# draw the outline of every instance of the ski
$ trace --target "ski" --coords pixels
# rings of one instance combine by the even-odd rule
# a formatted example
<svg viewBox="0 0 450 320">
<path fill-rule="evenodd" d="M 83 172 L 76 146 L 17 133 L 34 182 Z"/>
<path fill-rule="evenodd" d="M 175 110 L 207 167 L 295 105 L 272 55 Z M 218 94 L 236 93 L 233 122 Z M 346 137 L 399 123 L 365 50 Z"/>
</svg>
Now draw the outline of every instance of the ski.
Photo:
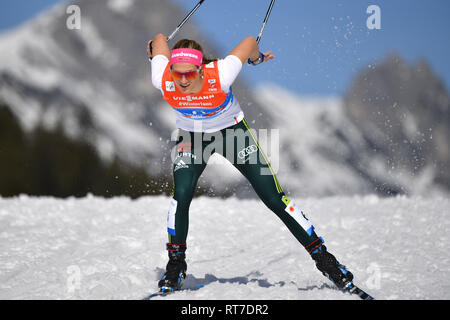
<svg viewBox="0 0 450 320">
<path fill-rule="evenodd" d="M 195 291 L 205 286 L 203 285 L 199 285 L 197 286 L 186 288 L 182 288 L 174 290 L 169 288 L 163 288 L 156 292 L 144 298 L 143 300 L 150 300 L 156 297 L 163 297 L 177 292 L 184 291 Z M 359 297 L 363 300 L 375 300 L 375 298 L 370 295 L 363 290 L 358 287 L 351 282 L 346 285 L 346 287 L 342 289 L 343 292 L 347 292 L 353 295 L 357 295 Z"/>
<path fill-rule="evenodd" d="M 205 286 L 203 285 L 199 285 L 193 287 L 176 289 L 166 288 L 162 288 L 158 291 L 144 298 L 143 300 L 150 300 L 156 297 L 163 297 L 168 295 L 171 294 L 182 291 L 195 291 Z"/>
<path fill-rule="evenodd" d="M 350 294 L 354 294 L 358 296 L 363 300 L 375 300 L 374 298 L 363 290 L 358 287 L 351 282 L 346 285 L 347 286 L 343 289 L 345 293 L 346 292 L 349 292 Z"/>
</svg>

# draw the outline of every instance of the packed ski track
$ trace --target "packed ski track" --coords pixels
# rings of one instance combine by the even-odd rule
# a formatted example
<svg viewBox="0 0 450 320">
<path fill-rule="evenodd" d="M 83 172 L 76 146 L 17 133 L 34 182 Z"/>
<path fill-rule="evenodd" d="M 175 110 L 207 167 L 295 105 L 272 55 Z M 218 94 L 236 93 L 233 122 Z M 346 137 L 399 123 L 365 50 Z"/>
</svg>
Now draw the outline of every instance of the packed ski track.
<svg viewBox="0 0 450 320">
<path fill-rule="evenodd" d="M 125 197 L 107 199 L 89 195 L 84 198 L 59 199 L 48 197 L 30 197 L 0 198 L 0 299 L 142 299 L 157 290 L 157 282 L 163 273 L 167 262 L 166 241 L 166 221 L 169 198 L 165 196 L 146 196 L 135 200 Z M 449 211 L 450 199 L 445 197 L 426 198 L 416 197 L 402 197 L 382 198 L 374 196 L 310 198 L 295 198 L 332 253 L 353 272 L 356 284 L 378 299 L 450 299 Z M 184 290 L 168 296 L 154 299 L 231 299 L 242 300 L 355 299 L 360 298 L 338 291 L 315 267 L 313 261 L 277 217 L 258 200 L 229 199 L 198 197 L 191 205 L 187 255 L 188 268 L 184 288 L 205 286 L 198 290 Z"/>
</svg>

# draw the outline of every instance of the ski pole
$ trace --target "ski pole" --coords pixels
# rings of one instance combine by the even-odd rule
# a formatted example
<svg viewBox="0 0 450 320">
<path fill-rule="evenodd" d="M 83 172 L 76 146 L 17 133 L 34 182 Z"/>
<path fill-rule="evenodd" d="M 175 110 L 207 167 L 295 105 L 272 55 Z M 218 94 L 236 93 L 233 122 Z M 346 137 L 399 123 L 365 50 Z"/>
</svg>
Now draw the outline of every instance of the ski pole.
<svg viewBox="0 0 450 320">
<path fill-rule="evenodd" d="M 271 13 L 272 9 L 274 5 L 275 0 L 271 0 L 271 2 L 268 9 L 261 28 L 256 40 L 258 46 L 267 22 Z M 254 65 L 255 66 L 263 62 L 264 60 L 264 55 L 261 51 L 260 54 L 259 58 L 255 61 L 251 61 L 249 57 L 248 62 L 248 64 Z"/>
<path fill-rule="evenodd" d="M 181 22 L 167 39 L 167 41 L 170 41 L 175 35 L 189 19 L 198 9 L 203 3 L 206 0 L 200 0 L 197 4 L 188 14 Z"/>
<path fill-rule="evenodd" d="M 258 35 L 256 40 L 259 45 L 259 43 L 261 38 L 267 22 L 272 10 L 275 0 L 271 0 L 271 2 L 265 17 L 260 31 Z"/>
<path fill-rule="evenodd" d="M 186 16 L 180 23 L 172 33 L 167 37 L 167 41 L 170 41 L 175 35 L 189 19 L 198 9 L 203 3 L 206 0 L 200 0 L 197 4 Z M 152 56 L 152 41 L 150 44 L 150 53 Z M 150 60 L 153 58 L 149 57 Z"/>
</svg>

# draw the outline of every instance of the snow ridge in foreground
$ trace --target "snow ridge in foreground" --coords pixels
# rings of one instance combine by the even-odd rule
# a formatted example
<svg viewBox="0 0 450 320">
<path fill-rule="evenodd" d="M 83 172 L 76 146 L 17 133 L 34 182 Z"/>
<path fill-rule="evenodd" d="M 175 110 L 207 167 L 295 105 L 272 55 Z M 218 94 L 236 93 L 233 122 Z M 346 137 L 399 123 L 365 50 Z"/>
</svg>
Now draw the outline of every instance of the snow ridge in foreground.
<svg viewBox="0 0 450 320">
<path fill-rule="evenodd" d="M 167 261 L 166 244 L 166 216 L 169 198 L 164 196 L 147 196 L 134 200 L 124 197 L 106 199 L 89 195 L 84 198 L 61 199 L 23 196 L 0 200 L 0 299 L 139 299 L 154 291 Z M 450 282 L 448 275 L 450 270 L 448 209 L 450 205 L 449 198 L 380 198 L 376 196 L 340 197 L 295 199 L 314 225 L 318 234 L 323 236 L 330 251 L 355 274 L 356 283 L 378 299 L 450 299 Z M 316 270 L 313 262 L 280 220 L 257 200 L 225 199 L 201 197 L 194 199 L 191 208 L 187 255 L 188 273 L 185 286 L 192 286 L 202 283 L 205 287 L 197 291 L 180 292 L 165 299 L 356 299 L 334 289 L 329 281 Z"/>
</svg>

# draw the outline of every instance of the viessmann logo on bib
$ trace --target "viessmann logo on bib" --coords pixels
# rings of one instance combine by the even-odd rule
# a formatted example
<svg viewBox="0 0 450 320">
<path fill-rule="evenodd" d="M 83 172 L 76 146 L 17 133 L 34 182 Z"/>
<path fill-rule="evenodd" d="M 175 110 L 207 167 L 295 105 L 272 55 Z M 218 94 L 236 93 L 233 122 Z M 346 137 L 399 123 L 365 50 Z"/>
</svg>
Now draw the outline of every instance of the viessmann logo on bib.
<svg viewBox="0 0 450 320">
<path fill-rule="evenodd" d="M 188 102 L 192 101 L 203 100 L 213 99 L 216 96 L 213 94 L 209 95 L 199 96 L 175 96 L 174 95 L 173 100 L 189 101 Z"/>
</svg>

